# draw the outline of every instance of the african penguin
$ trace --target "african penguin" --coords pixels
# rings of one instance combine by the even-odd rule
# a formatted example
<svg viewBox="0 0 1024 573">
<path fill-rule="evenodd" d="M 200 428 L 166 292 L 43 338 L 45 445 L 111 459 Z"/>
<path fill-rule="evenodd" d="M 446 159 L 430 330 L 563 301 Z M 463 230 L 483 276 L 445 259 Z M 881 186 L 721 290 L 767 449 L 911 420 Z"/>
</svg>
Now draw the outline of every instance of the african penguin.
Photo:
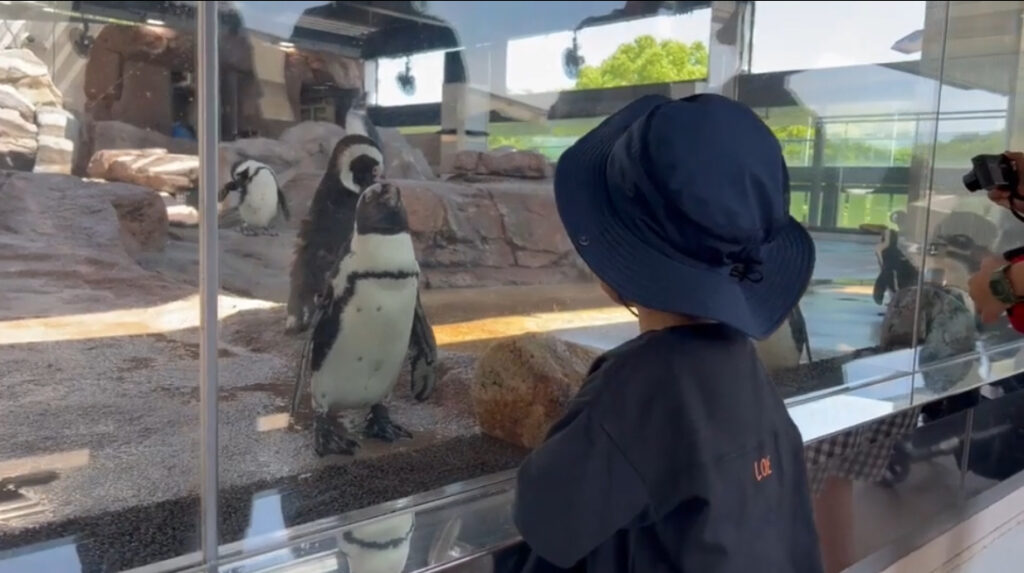
<svg viewBox="0 0 1024 573">
<path fill-rule="evenodd" d="M 231 171 L 231 179 L 220 191 L 218 200 L 223 202 L 231 191 L 239 194 L 238 211 L 242 219 L 242 223 L 239 229 L 243 235 L 252 236 L 260 234 L 269 235 L 276 235 L 269 225 L 280 212 L 286 220 L 290 219 L 290 213 L 285 196 L 281 190 L 274 172 L 269 166 L 254 160 L 242 160 L 233 165 Z"/>
<path fill-rule="evenodd" d="M 309 341 L 304 349 L 292 402 L 293 416 L 306 379 L 310 378 L 314 418 L 314 444 L 317 455 L 338 454 L 353 455 L 360 443 L 350 435 L 339 415 L 344 410 L 370 408 L 363 431 L 365 436 L 390 442 L 412 434 L 391 420 L 383 402 L 392 391 L 407 353 L 411 349 L 411 381 L 413 397 L 423 401 L 433 390 L 436 343 L 419 301 L 419 269 L 400 192 L 393 184 L 383 181 L 363 191 L 356 206 L 355 228 L 336 274 L 320 298 Z"/>
<path fill-rule="evenodd" d="M 323 291 L 340 258 L 339 254 L 347 245 L 352 232 L 357 202 L 361 193 L 380 178 L 383 156 L 377 143 L 365 135 L 345 135 L 335 146 L 326 170 L 314 194 L 307 217 L 303 220 L 298 235 L 290 275 L 290 291 L 287 306 L 286 331 L 299 332 L 308 328 L 315 308 L 314 298 Z"/>
<path fill-rule="evenodd" d="M 806 353 L 808 363 L 813 362 L 805 319 L 799 306 L 796 306 L 782 326 L 773 333 L 767 339 L 755 342 L 757 353 L 766 371 L 770 373 L 782 369 L 794 367 L 800 364 L 802 356 Z"/>
<path fill-rule="evenodd" d="M 879 306 L 883 303 L 886 292 L 894 293 L 905 287 L 917 285 L 919 271 L 899 247 L 899 235 L 897 230 L 887 229 L 881 234 L 881 239 L 875 250 L 880 270 L 873 289 L 873 299 Z"/>
<path fill-rule="evenodd" d="M 351 528 L 343 533 L 339 541 L 339 548 L 346 558 L 349 573 L 402 573 L 406 566 L 415 525 L 414 511 L 404 511 L 366 524 Z"/>
</svg>

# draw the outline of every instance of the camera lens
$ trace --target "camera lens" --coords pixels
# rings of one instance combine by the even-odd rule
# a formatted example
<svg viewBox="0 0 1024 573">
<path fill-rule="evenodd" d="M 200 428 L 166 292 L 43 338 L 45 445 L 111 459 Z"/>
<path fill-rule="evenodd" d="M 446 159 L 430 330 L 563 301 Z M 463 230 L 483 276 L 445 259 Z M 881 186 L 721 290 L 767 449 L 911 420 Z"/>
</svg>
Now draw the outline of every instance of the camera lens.
<svg viewBox="0 0 1024 573">
<path fill-rule="evenodd" d="M 982 188 L 977 176 L 973 170 L 963 176 L 963 183 L 966 189 L 970 192 L 976 192 Z"/>
</svg>

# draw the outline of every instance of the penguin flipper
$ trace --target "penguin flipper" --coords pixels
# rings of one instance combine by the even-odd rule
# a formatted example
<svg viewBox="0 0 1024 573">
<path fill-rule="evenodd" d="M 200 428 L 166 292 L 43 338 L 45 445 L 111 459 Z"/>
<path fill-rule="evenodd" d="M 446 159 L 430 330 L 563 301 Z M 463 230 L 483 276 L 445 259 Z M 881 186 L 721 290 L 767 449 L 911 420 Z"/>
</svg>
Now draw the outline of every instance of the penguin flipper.
<svg viewBox="0 0 1024 573">
<path fill-rule="evenodd" d="M 800 353 L 806 352 L 809 363 L 813 361 L 811 354 L 809 337 L 805 318 L 798 303 L 790 314 L 790 326 L 792 335 L 796 346 Z"/>
<path fill-rule="evenodd" d="M 278 207 L 283 216 L 286 221 L 290 220 L 291 216 L 286 197 L 279 187 L 277 193 Z"/>
<path fill-rule="evenodd" d="M 290 415 L 294 418 L 303 388 L 310 381 L 312 371 L 318 369 L 330 344 L 337 335 L 337 331 L 326 332 L 325 326 L 330 322 L 321 322 L 326 310 L 336 310 L 333 301 L 333 289 L 329 282 L 323 293 L 317 297 L 314 313 L 310 321 L 311 328 L 309 337 L 302 349 L 291 403 Z"/>
<path fill-rule="evenodd" d="M 411 391 L 416 400 L 424 401 L 433 393 L 436 377 L 437 346 L 433 331 L 428 321 L 418 294 L 417 299 L 414 318 L 409 342 L 411 354 L 410 365 Z"/>
<path fill-rule="evenodd" d="M 289 413 L 290 417 L 294 420 L 298 407 L 298 403 L 304 387 L 309 378 L 309 368 L 313 338 L 311 335 L 304 345 L 300 354 L 300 358 L 299 365 L 294 383 L 293 391 Z"/>
<path fill-rule="evenodd" d="M 881 305 L 884 300 L 885 293 L 888 287 L 886 279 L 887 273 L 883 271 L 879 273 L 874 284 L 872 296 L 874 301 L 877 305 Z"/>
<path fill-rule="evenodd" d="M 218 194 L 218 202 L 223 202 L 226 198 L 230 192 L 238 190 L 238 185 L 233 181 L 229 181 L 222 187 Z"/>
</svg>

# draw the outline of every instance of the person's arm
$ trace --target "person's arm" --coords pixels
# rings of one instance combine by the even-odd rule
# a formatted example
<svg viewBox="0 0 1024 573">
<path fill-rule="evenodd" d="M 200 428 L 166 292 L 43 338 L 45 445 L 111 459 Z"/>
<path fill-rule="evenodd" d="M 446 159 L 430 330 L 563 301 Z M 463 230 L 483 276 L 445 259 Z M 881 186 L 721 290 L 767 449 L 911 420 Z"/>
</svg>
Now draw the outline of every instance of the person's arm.
<svg viewBox="0 0 1024 573">
<path fill-rule="evenodd" d="M 1021 330 L 1024 326 L 1020 317 L 1014 318 L 1012 309 L 1019 308 L 1020 303 L 1015 304 L 997 297 L 993 289 L 1005 293 L 1010 290 L 1017 297 L 1024 296 L 1024 251 L 1019 252 L 1015 251 L 1008 251 L 1003 257 L 989 257 L 982 262 L 979 270 L 971 276 L 968 282 L 968 292 L 983 323 L 990 323 L 1009 310 L 1011 314 L 1011 322 L 1016 330 Z M 993 282 L 999 273 L 1003 273 L 1009 286 L 1004 283 Z"/>
<path fill-rule="evenodd" d="M 1019 262 L 1011 262 L 1006 271 L 1008 277 L 1014 293 L 1017 297 L 1024 298 L 1024 262 L 1017 261 Z"/>
<path fill-rule="evenodd" d="M 564 569 L 570 568 L 603 542 L 610 538 L 643 511 L 647 504 L 647 495 L 642 480 L 596 418 L 585 408 L 570 418 L 564 419 L 554 428 L 546 441 L 528 456 L 518 471 L 514 521 L 525 541 L 536 554 L 554 565 Z"/>
</svg>

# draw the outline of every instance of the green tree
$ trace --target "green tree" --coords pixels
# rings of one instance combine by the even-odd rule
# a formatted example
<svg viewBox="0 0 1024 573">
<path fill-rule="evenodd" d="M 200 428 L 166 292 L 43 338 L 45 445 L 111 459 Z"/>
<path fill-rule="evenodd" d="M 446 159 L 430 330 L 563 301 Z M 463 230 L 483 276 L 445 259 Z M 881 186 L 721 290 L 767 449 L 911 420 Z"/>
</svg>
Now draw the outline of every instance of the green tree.
<svg viewBox="0 0 1024 573">
<path fill-rule="evenodd" d="M 706 46 L 699 41 L 689 44 L 673 40 L 657 40 L 651 35 L 641 35 L 632 42 L 620 45 L 612 55 L 596 66 L 585 65 L 581 68 L 575 87 L 579 89 L 592 89 L 694 80 L 706 78 L 708 69 L 708 51 Z"/>
</svg>

